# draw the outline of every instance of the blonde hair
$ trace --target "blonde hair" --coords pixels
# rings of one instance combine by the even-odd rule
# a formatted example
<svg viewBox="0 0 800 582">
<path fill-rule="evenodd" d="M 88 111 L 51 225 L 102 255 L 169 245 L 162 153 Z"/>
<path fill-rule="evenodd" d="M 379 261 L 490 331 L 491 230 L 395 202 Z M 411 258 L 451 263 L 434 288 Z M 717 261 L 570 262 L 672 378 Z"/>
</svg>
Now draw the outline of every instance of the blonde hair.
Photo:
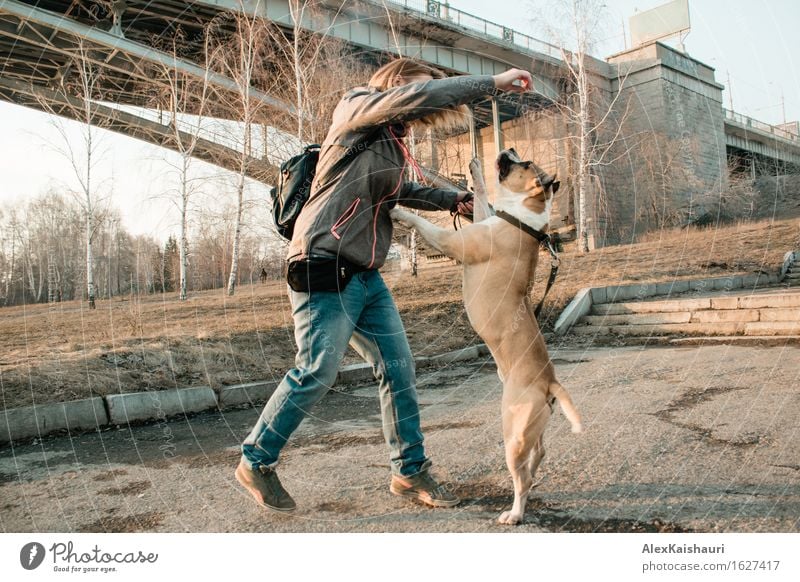
<svg viewBox="0 0 800 582">
<path fill-rule="evenodd" d="M 372 76 L 369 81 L 368 86 L 381 92 L 393 88 L 396 77 L 409 78 L 424 75 L 429 75 L 434 79 L 443 79 L 448 76 L 441 70 L 410 58 L 402 57 L 393 60 L 379 68 Z M 423 129 L 429 128 L 447 133 L 465 129 L 468 125 L 467 121 L 470 114 L 469 108 L 465 105 L 453 105 L 444 107 L 437 112 L 418 119 L 411 123 Z"/>
</svg>

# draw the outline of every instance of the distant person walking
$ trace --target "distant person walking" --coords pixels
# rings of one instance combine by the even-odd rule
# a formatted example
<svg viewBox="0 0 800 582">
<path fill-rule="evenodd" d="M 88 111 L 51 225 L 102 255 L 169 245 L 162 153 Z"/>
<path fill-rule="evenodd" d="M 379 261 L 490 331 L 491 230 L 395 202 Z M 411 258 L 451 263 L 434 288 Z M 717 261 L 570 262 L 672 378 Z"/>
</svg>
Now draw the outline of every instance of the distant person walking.
<svg viewBox="0 0 800 582">
<path fill-rule="evenodd" d="M 407 168 L 418 168 L 403 140 L 411 126 L 451 129 L 465 124 L 466 103 L 500 90 L 522 92 L 533 87 L 530 73 L 515 69 L 496 75 L 446 78 L 442 71 L 403 57 L 378 68 L 366 86 L 347 91 L 335 109 L 332 125 L 322 146 L 311 195 L 296 222 L 288 254 L 290 291 L 298 352 L 295 363 L 277 387 L 242 446 L 242 457 L 235 476 L 262 506 L 279 511 L 292 511 L 297 505 L 279 481 L 275 468 L 282 448 L 314 404 L 330 389 L 349 343 L 372 367 L 378 380 L 383 432 L 390 451 L 391 493 L 417 499 L 431 506 L 452 507 L 460 500 L 436 482 L 429 472 L 431 463 L 425 453 L 419 415 L 414 362 L 397 307 L 378 270 L 386 259 L 394 230 L 389 212 L 395 204 L 423 210 L 441 210 L 468 213 L 473 209 L 470 193 L 428 187 L 406 180 Z M 338 163 L 347 155 L 351 158 L 347 164 Z"/>
</svg>

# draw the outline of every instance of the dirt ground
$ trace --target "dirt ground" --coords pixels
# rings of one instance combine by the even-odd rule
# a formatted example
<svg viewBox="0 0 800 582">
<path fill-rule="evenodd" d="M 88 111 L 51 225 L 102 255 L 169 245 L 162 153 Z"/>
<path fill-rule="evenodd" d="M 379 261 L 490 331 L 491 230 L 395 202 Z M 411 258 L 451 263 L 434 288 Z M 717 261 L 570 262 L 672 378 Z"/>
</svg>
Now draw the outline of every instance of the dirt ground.
<svg viewBox="0 0 800 582">
<path fill-rule="evenodd" d="M 261 408 L 248 408 L 78 436 L 62 436 L 0 449 L 0 528 L 4 532 L 575 532 L 799 532 L 800 520 L 800 347 L 705 346 L 562 349 L 550 351 L 560 380 L 569 389 L 584 420 L 585 434 L 573 435 L 560 411 L 552 417 L 546 433 L 547 455 L 541 468 L 542 481 L 533 491 L 524 523 L 519 527 L 499 526 L 495 518 L 512 503 L 511 483 L 503 459 L 499 421 L 500 386 L 494 366 L 484 360 L 423 372 L 418 383 L 427 450 L 438 477 L 451 483 L 464 502 L 456 508 L 433 510 L 390 495 L 388 456 L 381 434 L 376 386 L 372 383 L 329 392 L 291 440 L 280 463 L 281 478 L 300 506 L 293 516 L 277 515 L 257 507 L 233 478 L 239 444 L 254 422 Z"/>
</svg>

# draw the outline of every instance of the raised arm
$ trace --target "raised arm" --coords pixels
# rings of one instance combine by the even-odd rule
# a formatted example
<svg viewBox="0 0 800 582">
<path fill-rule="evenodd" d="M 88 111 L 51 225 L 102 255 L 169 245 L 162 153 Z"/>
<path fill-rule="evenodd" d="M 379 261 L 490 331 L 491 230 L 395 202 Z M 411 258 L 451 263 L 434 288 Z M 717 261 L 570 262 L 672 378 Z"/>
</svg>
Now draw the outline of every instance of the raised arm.
<svg viewBox="0 0 800 582">
<path fill-rule="evenodd" d="M 465 104 L 478 98 L 494 92 L 496 87 L 493 76 L 488 75 L 464 76 L 409 83 L 382 91 L 367 89 L 356 90 L 346 97 L 349 105 L 346 112 L 349 119 L 348 128 L 353 131 L 362 131 L 368 128 L 410 121 L 431 115 L 448 106 Z"/>
<path fill-rule="evenodd" d="M 437 112 L 446 107 L 465 104 L 480 97 L 496 93 L 497 90 L 520 93 L 531 90 L 534 85 L 530 72 L 518 69 L 510 69 L 494 76 L 488 75 L 462 76 L 405 83 L 382 91 L 374 89 L 363 88 L 352 91 L 344 97 L 345 108 L 337 112 L 346 120 L 345 125 L 349 130 L 359 132 L 373 127 L 405 122 L 425 117 Z"/>
</svg>

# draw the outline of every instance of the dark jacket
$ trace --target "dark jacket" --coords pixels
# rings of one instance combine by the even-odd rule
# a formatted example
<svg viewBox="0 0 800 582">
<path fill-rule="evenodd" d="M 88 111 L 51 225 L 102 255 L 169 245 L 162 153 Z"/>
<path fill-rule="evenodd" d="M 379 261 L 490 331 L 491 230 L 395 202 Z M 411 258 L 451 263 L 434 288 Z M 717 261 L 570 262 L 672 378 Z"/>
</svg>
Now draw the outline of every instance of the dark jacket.
<svg viewBox="0 0 800 582">
<path fill-rule="evenodd" d="M 383 91 L 363 87 L 354 89 L 345 94 L 334 111 L 332 125 L 323 143 L 310 197 L 297 219 L 288 254 L 289 261 L 313 256 L 340 256 L 363 268 L 379 268 L 384 262 L 391 243 L 393 229 L 389 211 L 396 203 L 422 210 L 444 210 L 452 208 L 459 191 L 426 187 L 404 179 L 405 160 L 401 146 L 404 123 L 430 114 L 445 106 L 463 104 L 494 92 L 495 86 L 491 75 L 457 77 L 413 83 Z M 350 147 L 360 148 L 371 135 L 374 141 L 347 164 L 336 164 Z"/>
</svg>

